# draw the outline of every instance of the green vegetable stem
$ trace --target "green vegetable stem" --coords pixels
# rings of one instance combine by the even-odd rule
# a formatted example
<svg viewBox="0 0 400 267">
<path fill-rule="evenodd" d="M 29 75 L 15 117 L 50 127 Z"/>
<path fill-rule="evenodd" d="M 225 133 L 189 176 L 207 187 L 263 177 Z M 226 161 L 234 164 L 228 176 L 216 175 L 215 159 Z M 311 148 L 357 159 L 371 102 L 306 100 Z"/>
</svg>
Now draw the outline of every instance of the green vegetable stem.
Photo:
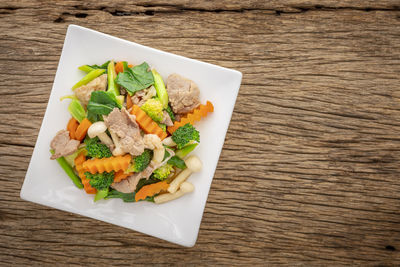
<svg viewBox="0 0 400 267">
<path fill-rule="evenodd" d="M 78 69 L 83 71 L 87 73 L 88 73 L 93 70 L 95 70 L 88 65 L 83 65 L 79 67 L 78 68 Z"/>
<path fill-rule="evenodd" d="M 108 194 L 109 190 L 109 188 L 105 188 L 107 189 L 99 190 L 98 190 L 94 198 L 94 202 L 96 202 L 100 200 L 105 198 Z"/>
<path fill-rule="evenodd" d="M 116 98 L 119 94 L 120 96 L 119 86 L 116 82 L 115 80 L 117 76 L 115 69 L 115 66 L 114 61 L 110 61 L 108 65 L 107 71 L 108 79 L 108 86 L 107 93 L 114 98 Z"/>
<path fill-rule="evenodd" d="M 186 156 L 197 147 L 198 143 L 193 143 L 195 144 L 190 144 L 183 147 L 183 148 L 176 151 L 175 155 L 182 159 Z"/>
<path fill-rule="evenodd" d="M 77 121 L 81 122 L 86 116 L 86 113 L 84 109 L 79 101 L 75 99 L 73 99 L 69 105 L 68 108 L 69 111 L 73 118 L 74 117 Z"/>
<path fill-rule="evenodd" d="M 103 69 L 95 69 L 91 71 L 78 82 L 72 87 L 72 91 L 73 90 L 83 85 L 85 85 L 96 78 L 97 77 L 104 73 L 106 71 Z"/>
<path fill-rule="evenodd" d="M 169 106 L 168 105 L 169 100 L 167 91 L 165 85 L 161 76 L 154 68 L 152 71 L 152 72 L 154 79 L 154 86 L 156 90 L 157 94 L 158 97 L 163 106 L 164 110 L 165 109 Z"/>
<path fill-rule="evenodd" d="M 80 179 L 75 173 L 73 169 L 67 162 L 64 157 L 60 157 L 56 159 L 56 160 L 62 168 L 70 178 L 75 185 L 80 189 L 84 188 L 83 187 L 83 184 L 82 184 Z M 54 154 L 54 150 L 50 150 L 51 154 Z"/>
<path fill-rule="evenodd" d="M 111 61 L 108 61 L 103 64 L 99 66 L 100 65 L 84 65 L 79 67 L 78 69 L 79 69 L 85 72 L 89 72 L 95 69 L 104 69 L 106 72 L 109 62 Z"/>
</svg>

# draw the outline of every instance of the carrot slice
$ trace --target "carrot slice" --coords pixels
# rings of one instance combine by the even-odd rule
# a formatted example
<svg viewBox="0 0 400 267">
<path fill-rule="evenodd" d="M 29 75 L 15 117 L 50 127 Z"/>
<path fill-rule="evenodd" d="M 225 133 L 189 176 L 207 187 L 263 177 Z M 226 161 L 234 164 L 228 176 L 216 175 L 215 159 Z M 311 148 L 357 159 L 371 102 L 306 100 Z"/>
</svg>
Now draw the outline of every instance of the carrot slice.
<svg viewBox="0 0 400 267">
<path fill-rule="evenodd" d="M 172 134 L 180 127 L 188 123 L 192 124 L 193 126 L 196 121 L 200 121 L 202 117 L 206 117 L 209 112 L 213 112 L 214 110 L 213 104 L 209 101 L 207 101 L 206 105 L 201 105 L 190 112 L 179 121 L 179 122 L 175 121 L 174 125 L 172 126 L 167 127 L 168 133 Z"/>
<path fill-rule="evenodd" d="M 89 128 L 92 124 L 86 117 L 85 119 L 83 119 L 77 128 L 75 134 L 75 138 L 80 141 L 82 141 L 84 139 Z"/>
<path fill-rule="evenodd" d="M 157 123 L 152 120 L 143 110 L 141 110 L 139 106 L 135 105 L 132 106 L 131 114 L 135 115 L 136 116 L 136 120 L 140 127 L 148 134 L 155 134 L 160 137 L 161 141 L 167 137 L 167 133 L 162 130 L 157 124 Z"/>
<path fill-rule="evenodd" d="M 123 170 L 121 171 L 125 171 L 129 166 L 131 159 L 131 154 L 127 154 L 123 156 L 114 156 L 107 158 L 100 158 L 102 159 L 97 158 L 89 159 L 84 162 L 83 163 L 83 168 L 93 174 L 98 173 L 109 172 L 113 171 L 117 172 Z"/>
<path fill-rule="evenodd" d="M 123 62 L 121 61 L 119 62 L 117 62 L 115 66 L 115 70 L 117 74 L 124 71 L 123 66 Z M 131 68 L 134 66 L 130 64 L 129 63 L 128 67 Z"/>
<path fill-rule="evenodd" d="M 121 72 L 123 72 L 123 62 L 121 61 L 119 62 L 117 62 L 115 66 L 115 70 L 117 74 Z"/>
<path fill-rule="evenodd" d="M 85 174 L 83 174 L 87 171 L 83 166 L 84 161 L 85 163 L 86 157 L 84 153 L 85 152 L 81 152 L 75 159 L 74 161 L 76 170 L 78 171 L 78 174 L 81 179 L 82 183 L 87 194 L 96 194 L 97 190 L 90 185 L 90 180 L 86 178 Z"/>
<path fill-rule="evenodd" d="M 161 192 L 161 191 L 165 191 L 168 189 L 169 185 L 167 182 L 168 181 L 163 181 L 147 185 L 142 187 L 135 195 L 135 199 L 136 201 L 143 200 L 147 197 L 150 197 Z"/>
<path fill-rule="evenodd" d="M 130 109 L 133 105 L 133 103 L 131 97 L 132 96 L 127 95 L 126 102 L 126 109 Z"/>
<path fill-rule="evenodd" d="M 69 131 L 69 135 L 71 139 L 75 139 L 75 133 L 77 128 L 79 124 L 79 123 L 75 118 L 71 118 L 68 123 L 67 126 L 67 130 Z"/>
<path fill-rule="evenodd" d="M 131 173 L 127 173 L 127 174 L 123 171 L 122 170 L 117 172 L 116 172 L 114 176 L 114 183 L 117 183 L 123 180 L 124 179 L 128 178 L 131 174 L 132 176 L 132 171 Z"/>
</svg>

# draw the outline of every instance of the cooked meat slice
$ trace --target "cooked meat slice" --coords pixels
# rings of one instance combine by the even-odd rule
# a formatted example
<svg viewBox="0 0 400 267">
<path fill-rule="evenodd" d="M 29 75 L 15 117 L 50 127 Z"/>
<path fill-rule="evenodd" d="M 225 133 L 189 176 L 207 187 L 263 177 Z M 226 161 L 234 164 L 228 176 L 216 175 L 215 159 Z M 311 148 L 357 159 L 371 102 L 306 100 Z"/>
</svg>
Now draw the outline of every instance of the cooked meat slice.
<svg viewBox="0 0 400 267">
<path fill-rule="evenodd" d="M 104 121 L 109 129 L 115 133 L 120 139 L 119 142 L 120 142 L 122 151 L 136 156 L 142 154 L 144 151 L 144 145 L 142 136 L 141 136 L 138 124 L 136 122 L 136 117 L 128 113 L 126 109 L 119 110 L 118 108 L 114 108 L 112 112 L 108 116 L 104 116 Z"/>
<path fill-rule="evenodd" d="M 167 90 L 172 109 L 175 113 L 179 113 L 181 114 L 186 113 L 190 111 L 199 106 L 200 103 L 199 98 L 199 90 L 196 84 L 192 81 L 181 76 L 177 74 L 171 74 L 167 80 Z"/>
<path fill-rule="evenodd" d="M 66 156 L 72 154 L 77 150 L 80 143 L 79 141 L 70 139 L 69 132 L 65 130 L 60 130 L 56 135 L 51 142 L 50 146 L 54 151 L 55 152 L 51 157 L 51 159 L 55 159 L 60 157 L 62 156 Z"/>
<path fill-rule="evenodd" d="M 130 193 L 135 191 L 138 183 L 140 179 L 144 178 L 148 179 L 152 173 L 154 169 L 154 167 L 150 164 L 146 169 L 139 173 L 135 173 L 129 177 L 117 183 L 113 183 L 111 186 L 118 191 L 124 193 Z"/>
<path fill-rule="evenodd" d="M 160 122 L 167 125 L 165 126 L 173 126 L 173 123 L 170 116 L 169 117 L 168 111 L 167 113 L 164 109 L 163 114 L 163 120 Z"/>
<path fill-rule="evenodd" d="M 90 99 L 91 93 L 94 91 L 105 91 L 107 86 L 107 74 L 104 74 L 96 78 L 87 84 L 82 86 L 75 89 L 74 92 L 76 96 L 80 101 L 82 105 L 87 106 L 88 103 Z"/>
</svg>

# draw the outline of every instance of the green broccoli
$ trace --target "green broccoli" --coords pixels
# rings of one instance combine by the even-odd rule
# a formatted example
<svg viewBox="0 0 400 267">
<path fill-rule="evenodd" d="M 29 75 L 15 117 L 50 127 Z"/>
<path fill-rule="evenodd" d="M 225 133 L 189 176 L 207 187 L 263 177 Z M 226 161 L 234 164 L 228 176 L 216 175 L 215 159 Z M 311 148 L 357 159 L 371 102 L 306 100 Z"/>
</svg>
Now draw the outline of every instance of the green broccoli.
<svg viewBox="0 0 400 267">
<path fill-rule="evenodd" d="M 125 172 L 127 173 L 132 172 L 140 172 L 144 170 L 149 164 L 152 158 L 152 151 L 146 149 L 143 153 L 135 158 L 134 158 L 133 162 L 128 168 Z"/>
<path fill-rule="evenodd" d="M 109 148 L 104 144 L 100 143 L 100 141 L 98 137 L 97 137 L 90 139 L 91 138 L 86 138 L 84 142 L 86 145 L 87 154 L 89 157 L 96 158 L 107 158 L 112 156 L 112 154 Z"/>
<path fill-rule="evenodd" d="M 172 140 L 177 144 L 177 148 L 180 149 L 182 148 L 191 141 L 195 141 L 200 142 L 200 136 L 199 131 L 198 131 L 189 123 L 188 123 L 183 126 L 179 127 L 172 135 Z"/>
<path fill-rule="evenodd" d="M 173 166 L 170 164 L 167 163 L 155 170 L 154 171 L 153 173 L 154 177 L 160 180 L 163 180 L 167 178 L 170 174 L 173 169 Z"/>
<path fill-rule="evenodd" d="M 161 102 L 158 99 L 154 98 L 150 98 L 152 99 L 148 99 L 141 107 L 142 110 L 156 122 L 161 122 L 163 119 L 163 106 Z"/>
<path fill-rule="evenodd" d="M 106 189 L 113 183 L 114 179 L 114 171 L 108 173 L 107 172 L 92 174 L 89 172 L 85 172 L 85 176 L 91 181 L 89 181 L 90 185 L 98 190 L 104 190 Z"/>
</svg>

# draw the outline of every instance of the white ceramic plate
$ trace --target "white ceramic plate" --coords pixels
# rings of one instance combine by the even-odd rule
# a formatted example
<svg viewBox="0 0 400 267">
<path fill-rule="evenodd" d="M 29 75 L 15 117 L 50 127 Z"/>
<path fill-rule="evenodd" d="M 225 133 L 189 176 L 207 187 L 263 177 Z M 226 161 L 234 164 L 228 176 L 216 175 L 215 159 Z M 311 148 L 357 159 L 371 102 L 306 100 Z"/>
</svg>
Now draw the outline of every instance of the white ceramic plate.
<svg viewBox="0 0 400 267">
<path fill-rule="evenodd" d="M 160 238 L 171 242 L 190 247 L 195 244 L 207 197 L 227 131 L 240 85 L 242 76 L 240 72 L 176 55 L 168 53 L 131 42 L 75 25 L 70 25 L 68 29 L 50 97 L 47 108 L 20 195 L 22 199 L 118 225 Z M 85 75 L 76 67 L 86 64 L 101 64 L 112 58 L 117 61 L 124 60 L 134 64 L 139 64 L 145 61 L 159 72 L 165 80 L 171 73 L 177 73 L 196 82 L 200 89 L 201 100 L 202 104 L 209 100 L 214 104 L 215 111 L 205 119 L 195 125 L 200 132 L 201 143 L 192 153 L 200 157 L 203 163 L 203 168 L 201 172 L 193 174 L 188 180 L 195 186 L 195 191 L 171 202 L 159 205 L 150 202 L 126 203 L 119 199 L 111 199 L 93 203 L 93 195 L 89 195 L 75 187 L 69 178 L 63 171 L 56 161 L 50 161 L 49 145 L 56 132 L 65 128 L 70 116 L 67 110 L 69 100 L 59 101 L 60 97 L 71 93 L 71 87 Z"/>
</svg>

